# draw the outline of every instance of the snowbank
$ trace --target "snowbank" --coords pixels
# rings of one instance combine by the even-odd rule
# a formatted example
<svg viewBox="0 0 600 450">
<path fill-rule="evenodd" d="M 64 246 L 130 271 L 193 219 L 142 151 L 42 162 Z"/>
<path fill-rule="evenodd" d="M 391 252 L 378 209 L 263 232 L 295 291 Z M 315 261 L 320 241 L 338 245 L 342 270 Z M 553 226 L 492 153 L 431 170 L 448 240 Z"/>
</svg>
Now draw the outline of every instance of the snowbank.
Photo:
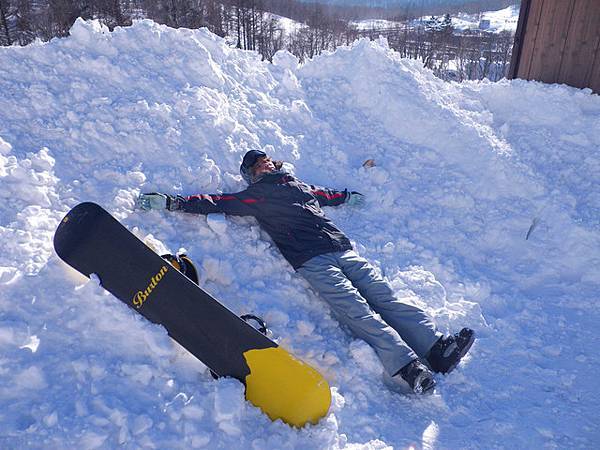
<svg viewBox="0 0 600 450">
<path fill-rule="evenodd" d="M 22 47 L 0 48 L 0 237 L 4 245 L 0 258 L 0 442 L 3 448 L 306 448 L 398 448 L 591 447 L 599 438 L 595 420 L 599 398 L 594 372 L 600 368 L 595 332 L 600 312 L 600 153 L 600 98 L 585 90 L 523 82 L 445 84 L 413 61 L 400 59 L 385 43 L 362 40 L 299 66 L 294 56 L 281 51 L 271 66 L 254 53 L 235 50 L 207 31 L 173 30 L 145 20 L 110 33 L 96 22 L 76 21 L 69 38 Z M 387 276 L 399 296 L 428 310 L 445 332 L 468 324 L 481 336 L 460 370 L 440 380 L 436 395 L 421 400 L 402 394 L 385 379 L 373 350 L 342 331 L 321 302 L 287 264 L 252 218 L 194 217 L 168 212 L 141 213 L 132 207 L 140 191 L 187 193 L 238 191 L 245 186 L 237 171 L 242 154 L 250 148 L 263 148 L 308 182 L 362 191 L 369 199 L 364 209 L 338 208 L 326 211 L 354 241 L 357 249 Z M 68 269 L 52 251 L 52 233 L 65 212 L 80 201 L 100 202 L 141 238 L 161 252 L 184 249 L 199 265 L 202 284 L 235 312 L 263 315 L 281 344 L 323 371 L 333 388 L 334 402 L 327 420 L 299 431 L 273 422 L 242 400 L 242 386 L 234 380 L 213 381 L 203 365 L 175 346 L 163 329 L 146 322 L 96 285 Z M 376 167 L 361 167 L 367 158 L 375 159 Z"/>
</svg>

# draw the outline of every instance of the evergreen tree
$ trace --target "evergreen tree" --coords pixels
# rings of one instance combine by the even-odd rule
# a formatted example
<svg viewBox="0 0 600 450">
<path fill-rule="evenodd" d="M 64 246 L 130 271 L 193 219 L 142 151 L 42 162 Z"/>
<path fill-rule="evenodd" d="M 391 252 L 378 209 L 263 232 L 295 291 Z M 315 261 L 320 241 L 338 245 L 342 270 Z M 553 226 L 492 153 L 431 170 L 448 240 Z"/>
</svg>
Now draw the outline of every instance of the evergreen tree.
<svg viewBox="0 0 600 450">
<path fill-rule="evenodd" d="M 444 17 L 443 21 L 440 25 L 440 31 L 441 31 L 447 34 L 452 34 L 454 29 L 453 25 L 452 24 L 452 20 L 450 16 L 451 15 L 447 13 Z"/>
<path fill-rule="evenodd" d="M 425 29 L 432 32 L 439 31 L 440 26 L 440 22 L 439 21 L 436 17 L 432 15 L 425 23 Z"/>
</svg>

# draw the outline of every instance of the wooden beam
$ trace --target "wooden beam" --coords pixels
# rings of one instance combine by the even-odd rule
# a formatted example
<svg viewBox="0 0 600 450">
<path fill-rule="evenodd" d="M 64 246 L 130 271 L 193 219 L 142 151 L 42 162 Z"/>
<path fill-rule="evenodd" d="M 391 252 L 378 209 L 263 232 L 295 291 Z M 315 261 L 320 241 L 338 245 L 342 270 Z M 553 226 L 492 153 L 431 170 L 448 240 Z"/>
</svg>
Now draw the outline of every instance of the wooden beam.
<svg viewBox="0 0 600 450">
<path fill-rule="evenodd" d="M 560 62 L 563 56 L 575 0 L 545 0 L 545 7 L 542 12 L 536 45 L 531 63 L 529 76 L 534 79 L 548 83 L 555 83 L 559 81 Z"/>
<path fill-rule="evenodd" d="M 595 93 L 600 94 L 600 35 L 596 40 L 596 47 L 595 52 L 588 79 L 586 86 L 590 87 Z"/>
<path fill-rule="evenodd" d="M 544 0 L 531 0 L 531 5 L 529 11 L 527 24 L 524 31 L 523 44 L 518 69 L 517 77 L 529 80 L 531 79 L 530 72 L 532 62 L 535 51 L 540 25 L 540 19 L 544 8 Z"/>
<path fill-rule="evenodd" d="M 598 47 L 600 39 L 600 3 L 596 0 L 576 0 L 576 1 L 560 68 L 559 81 L 573 86 L 582 88 L 590 86 L 596 51 Z"/>
<path fill-rule="evenodd" d="M 524 37 L 530 10 L 531 0 L 522 0 L 521 3 L 517 28 L 515 34 L 513 48 L 512 50 L 510 66 L 508 75 L 508 79 L 513 79 L 517 77 L 518 70 L 522 52 L 523 44 L 523 39 Z"/>
</svg>

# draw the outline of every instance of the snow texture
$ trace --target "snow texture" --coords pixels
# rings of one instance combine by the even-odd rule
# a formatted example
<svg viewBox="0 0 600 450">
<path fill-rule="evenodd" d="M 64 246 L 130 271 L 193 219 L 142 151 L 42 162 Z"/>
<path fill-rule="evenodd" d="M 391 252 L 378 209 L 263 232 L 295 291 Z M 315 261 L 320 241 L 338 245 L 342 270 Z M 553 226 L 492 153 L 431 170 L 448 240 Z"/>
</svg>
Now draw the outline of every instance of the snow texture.
<svg viewBox="0 0 600 450">
<path fill-rule="evenodd" d="M 237 50 L 206 30 L 173 30 L 146 20 L 111 33 L 97 22 L 76 21 L 69 38 L 0 49 L 0 377 L 0 448 L 43 448 L 378 449 L 389 448 L 594 448 L 600 443 L 598 326 L 600 315 L 600 97 L 587 90 L 523 81 L 445 83 L 415 61 L 400 59 L 384 42 L 361 40 L 301 65 L 290 53 L 279 53 L 271 65 L 254 53 Z M 340 206 L 326 212 L 351 237 L 357 250 L 385 275 L 400 298 L 426 309 L 445 333 L 470 325 L 480 337 L 466 359 L 452 375 L 439 377 L 435 395 L 419 399 L 387 380 L 372 349 L 340 328 L 325 306 L 285 261 L 253 218 L 211 217 L 134 210 L 134 200 L 140 192 L 157 191 L 183 194 L 229 192 L 245 188 L 237 170 L 243 153 L 261 147 L 309 183 L 361 191 L 368 201 L 362 209 Z M 281 344 L 322 372 L 333 388 L 331 413 L 318 424 L 298 430 L 270 419 L 243 400 L 243 388 L 236 380 L 213 380 L 205 367 L 169 338 L 163 328 L 148 322 L 97 285 L 63 264 L 53 251 L 52 236 L 64 213 L 81 201 L 99 202 L 156 251 L 185 251 L 199 265 L 201 284 L 235 312 L 262 315 Z M 362 167 L 367 158 L 375 160 L 375 167 Z"/>
</svg>

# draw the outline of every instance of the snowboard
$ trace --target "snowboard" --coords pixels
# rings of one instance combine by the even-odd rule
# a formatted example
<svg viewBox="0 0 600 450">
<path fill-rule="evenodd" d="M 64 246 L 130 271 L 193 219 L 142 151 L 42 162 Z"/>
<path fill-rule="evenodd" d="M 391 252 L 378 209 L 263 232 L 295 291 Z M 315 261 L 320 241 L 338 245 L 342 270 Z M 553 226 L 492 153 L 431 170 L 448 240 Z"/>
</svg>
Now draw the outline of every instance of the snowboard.
<svg viewBox="0 0 600 450">
<path fill-rule="evenodd" d="M 273 420 L 281 419 L 290 425 L 301 427 L 308 423 L 316 423 L 327 414 L 331 401 L 330 389 L 326 380 L 312 367 L 296 358 L 242 319 L 177 270 L 140 240 L 99 205 L 88 202 L 75 206 L 60 223 L 54 237 L 54 248 L 60 258 L 85 276 L 96 274 L 104 288 L 135 311 L 154 323 L 162 325 L 171 337 L 202 362 L 218 376 L 236 378 L 245 384 L 245 398 L 259 408 Z"/>
</svg>

